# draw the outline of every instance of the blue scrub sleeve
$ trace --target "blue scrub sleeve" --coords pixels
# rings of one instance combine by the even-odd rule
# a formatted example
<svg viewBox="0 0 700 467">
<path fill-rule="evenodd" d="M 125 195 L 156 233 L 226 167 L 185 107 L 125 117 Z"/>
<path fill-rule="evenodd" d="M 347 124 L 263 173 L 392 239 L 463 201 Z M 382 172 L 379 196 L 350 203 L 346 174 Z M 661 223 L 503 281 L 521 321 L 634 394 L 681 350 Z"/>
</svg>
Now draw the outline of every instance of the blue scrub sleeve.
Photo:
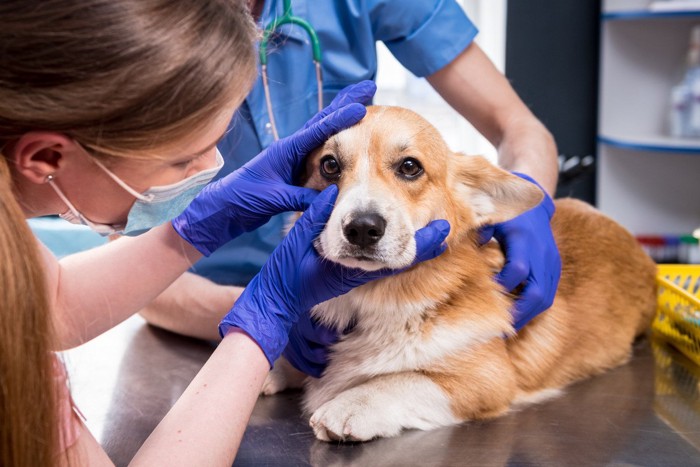
<svg viewBox="0 0 700 467">
<path fill-rule="evenodd" d="M 418 77 L 428 76 L 438 71 L 451 62 L 472 43 L 478 31 L 475 25 L 471 22 L 462 9 L 454 0 L 378 0 L 370 3 L 370 14 L 375 38 L 384 42 L 393 55 L 410 71 Z"/>
</svg>

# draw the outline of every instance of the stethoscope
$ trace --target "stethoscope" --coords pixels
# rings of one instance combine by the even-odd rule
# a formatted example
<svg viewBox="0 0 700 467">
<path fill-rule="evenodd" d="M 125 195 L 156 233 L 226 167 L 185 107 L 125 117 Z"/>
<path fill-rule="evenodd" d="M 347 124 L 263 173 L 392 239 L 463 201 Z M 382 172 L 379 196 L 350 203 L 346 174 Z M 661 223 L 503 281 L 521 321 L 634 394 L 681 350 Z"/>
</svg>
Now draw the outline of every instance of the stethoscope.
<svg viewBox="0 0 700 467">
<path fill-rule="evenodd" d="M 267 49 L 270 36 L 274 33 L 276 29 L 285 24 L 294 24 L 299 26 L 307 32 L 311 43 L 313 55 L 313 62 L 315 66 L 317 86 L 318 90 L 318 111 L 321 111 L 323 107 L 323 82 L 321 66 L 321 54 L 320 43 L 317 35 L 313 27 L 305 20 L 292 14 L 291 0 L 283 0 L 283 6 L 284 14 L 280 17 L 273 20 L 264 30 L 262 39 L 259 48 L 259 52 L 264 93 L 269 118 L 274 140 L 279 140 L 279 134 L 277 128 L 272 106 L 267 70 Z"/>
</svg>

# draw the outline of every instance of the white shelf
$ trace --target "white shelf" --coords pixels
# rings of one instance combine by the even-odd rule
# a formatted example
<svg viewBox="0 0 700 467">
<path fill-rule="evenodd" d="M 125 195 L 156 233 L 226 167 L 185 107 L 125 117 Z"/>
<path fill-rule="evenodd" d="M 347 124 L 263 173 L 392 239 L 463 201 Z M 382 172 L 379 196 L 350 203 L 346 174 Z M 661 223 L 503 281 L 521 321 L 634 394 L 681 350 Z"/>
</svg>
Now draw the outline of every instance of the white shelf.
<svg viewBox="0 0 700 467">
<path fill-rule="evenodd" d="M 700 139 L 686 139 L 676 138 L 660 135 L 661 136 L 615 135 L 598 135 L 598 141 L 603 144 L 631 150 L 636 150 L 652 152 L 664 152 L 690 154 L 694 154 L 700 156 Z"/>
<path fill-rule="evenodd" d="M 662 17 L 669 14 L 673 15 L 678 14 L 694 14 L 700 10 L 700 2 L 693 0 L 680 0 L 672 1 L 664 0 L 605 0 L 602 13 L 603 19 L 634 19 L 639 16 L 650 17 L 648 16 Z"/>
<path fill-rule="evenodd" d="M 672 87 L 682 80 L 688 40 L 693 25 L 700 24 L 700 16 L 691 18 L 680 17 L 672 21 L 643 20 L 631 22 L 604 22 L 602 30 L 599 133 L 605 135 L 638 135 L 644 137 L 654 137 L 668 134 L 669 99 Z"/>
<path fill-rule="evenodd" d="M 686 234 L 700 226 L 700 140 L 669 137 L 668 120 L 671 88 L 682 80 L 690 32 L 693 26 L 700 23 L 700 10 L 650 11 L 651 0 L 605 0 L 601 21 L 601 55 L 599 105 L 597 205 L 601 210 L 621 223 L 635 234 Z"/>
<path fill-rule="evenodd" d="M 697 10 L 677 10 L 659 11 L 647 10 L 625 11 L 618 11 L 603 13 L 602 18 L 606 21 L 621 21 L 644 20 L 649 20 L 669 18 L 692 18 L 700 16 L 700 4 Z"/>
<path fill-rule="evenodd" d="M 649 10 L 653 12 L 678 12 L 683 13 L 700 11 L 700 1 L 696 0 L 656 0 L 649 5 Z"/>
<path fill-rule="evenodd" d="M 598 192 L 597 203 L 600 210 L 618 221 L 634 234 L 688 234 L 700 225 L 700 157 L 671 152 L 635 150 L 611 145 L 600 144 L 598 155 Z"/>
</svg>

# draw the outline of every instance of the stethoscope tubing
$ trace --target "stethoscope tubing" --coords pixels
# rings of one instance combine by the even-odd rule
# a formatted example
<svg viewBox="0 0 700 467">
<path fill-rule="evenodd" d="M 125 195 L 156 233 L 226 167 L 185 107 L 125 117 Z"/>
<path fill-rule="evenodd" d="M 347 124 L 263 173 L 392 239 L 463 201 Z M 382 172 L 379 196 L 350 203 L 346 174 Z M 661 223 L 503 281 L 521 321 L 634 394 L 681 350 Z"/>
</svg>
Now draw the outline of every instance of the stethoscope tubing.
<svg viewBox="0 0 700 467">
<path fill-rule="evenodd" d="M 279 134 L 273 109 L 267 70 L 267 52 L 270 36 L 281 26 L 285 24 L 297 25 L 307 32 L 312 47 L 313 61 L 315 68 L 317 86 L 318 108 L 319 113 L 323 108 L 323 80 L 321 64 L 321 51 L 319 39 L 313 27 L 304 19 L 293 15 L 291 7 L 291 0 L 284 0 L 284 14 L 279 18 L 274 19 L 264 30 L 263 35 L 259 48 L 259 52 L 261 67 L 261 71 L 265 100 L 271 128 L 274 141 L 279 140 Z"/>
</svg>

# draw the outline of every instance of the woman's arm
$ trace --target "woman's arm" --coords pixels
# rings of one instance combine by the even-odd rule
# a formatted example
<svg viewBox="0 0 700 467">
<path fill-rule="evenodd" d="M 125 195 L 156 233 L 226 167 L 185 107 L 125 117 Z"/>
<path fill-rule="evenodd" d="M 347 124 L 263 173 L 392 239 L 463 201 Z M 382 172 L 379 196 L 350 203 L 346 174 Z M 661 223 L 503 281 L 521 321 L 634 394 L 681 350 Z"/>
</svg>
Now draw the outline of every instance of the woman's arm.
<svg viewBox="0 0 700 467">
<path fill-rule="evenodd" d="M 216 466 L 230 466 L 233 462 L 250 416 L 269 368 L 268 361 L 258 345 L 240 329 L 232 328 L 174 406 L 149 437 L 132 461 L 131 465 L 151 466 L 156 465 L 181 466 L 203 465 Z"/>
<path fill-rule="evenodd" d="M 79 345 L 93 338 L 121 322 L 142 308 L 165 289 L 201 257 L 201 253 L 177 234 L 169 222 L 138 237 L 127 237 L 97 248 L 66 257 L 59 261 L 43 246 L 50 303 L 52 307 L 57 337 L 57 350 L 62 350 Z"/>
<path fill-rule="evenodd" d="M 473 43 L 448 65 L 427 78 L 429 82 L 449 104 L 474 125 L 499 150 L 499 164 L 507 170 L 526 173 L 538 181 L 551 195 L 555 191 L 558 175 L 557 149 L 552 136 L 519 98 L 504 75 L 499 72 L 477 44 Z"/>
<path fill-rule="evenodd" d="M 231 466 L 269 367 L 269 363 L 258 345 L 240 329 L 233 328 L 222 341 L 179 399 L 138 451 L 130 465 L 207 466 Z M 113 465 L 102 448 L 84 426 L 78 441 L 67 450 L 66 455 L 60 457 L 60 465 L 83 466 L 109 466 Z"/>
</svg>

